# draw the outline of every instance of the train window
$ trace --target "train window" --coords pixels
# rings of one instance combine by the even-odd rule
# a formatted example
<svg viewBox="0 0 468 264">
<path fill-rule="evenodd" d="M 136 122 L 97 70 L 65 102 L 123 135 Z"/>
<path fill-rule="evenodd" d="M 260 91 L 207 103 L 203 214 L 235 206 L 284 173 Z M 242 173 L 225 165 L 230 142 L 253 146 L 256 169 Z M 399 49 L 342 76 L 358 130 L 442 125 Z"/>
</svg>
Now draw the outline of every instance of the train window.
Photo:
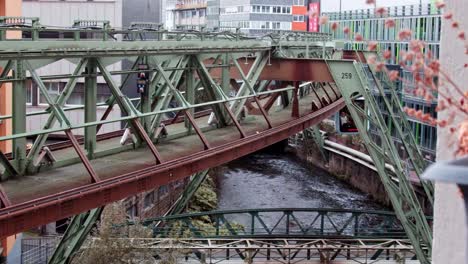
<svg viewBox="0 0 468 264">
<path fill-rule="evenodd" d="M 335 126 L 338 133 L 343 134 L 356 134 L 358 133 L 358 129 L 347 107 L 345 107 L 338 112 L 335 117 Z M 359 98 L 355 100 L 355 104 L 364 109 L 364 102 L 365 102 L 364 98 Z"/>
</svg>

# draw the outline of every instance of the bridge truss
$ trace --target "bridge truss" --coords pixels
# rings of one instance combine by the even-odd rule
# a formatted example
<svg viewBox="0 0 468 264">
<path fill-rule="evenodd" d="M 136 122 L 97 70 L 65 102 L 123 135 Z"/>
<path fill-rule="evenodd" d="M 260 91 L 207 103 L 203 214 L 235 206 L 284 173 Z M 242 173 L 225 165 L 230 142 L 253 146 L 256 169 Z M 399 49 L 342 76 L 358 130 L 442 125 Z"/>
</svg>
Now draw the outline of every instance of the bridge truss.
<svg viewBox="0 0 468 264">
<path fill-rule="evenodd" d="M 233 32 L 202 32 L 190 31 L 172 32 L 136 25 L 128 30 L 114 30 L 104 21 L 77 21 L 71 28 L 49 28 L 41 26 L 37 19 L 2 17 L 0 22 L 0 84 L 11 83 L 13 87 L 13 113 L 0 116 L 1 121 L 12 121 L 13 134 L 0 137 L 0 141 L 13 140 L 13 153 L 0 153 L 0 238 L 35 226 L 71 216 L 197 173 L 271 145 L 316 124 L 347 105 L 372 157 L 398 216 L 421 262 L 428 262 L 426 250 L 431 244 L 431 231 L 411 185 L 408 166 L 402 162 L 376 104 L 360 59 L 346 60 L 344 54 L 326 34 L 293 33 L 273 34 L 261 39 L 250 39 Z M 27 113 L 27 81 L 35 82 L 47 106 L 44 110 Z M 142 73 L 148 76 L 140 98 L 130 98 L 121 91 L 134 75 Z M 67 102 L 79 81 L 84 81 L 85 101 L 84 106 L 68 106 Z M 405 146 L 413 166 L 419 173 L 424 165 L 420 160 L 413 141 L 407 140 Z M 64 62 L 71 71 L 41 76 L 42 67 Z M 46 81 L 60 80 L 66 83 L 59 96 L 53 99 L 49 94 Z M 104 103 L 97 103 L 98 82 L 106 84 L 111 95 Z M 27 130 L 28 117 L 45 117 L 42 130 Z M 370 122 L 382 131 L 378 145 L 367 133 Z M 68 140 L 55 144 L 46 144 L 49 134 L 62 134 Z M 24 40 L 7 40 L 5 31 L 22 31 Z M 122 122 L 124 129 L 103 133 L 105 125 Z M 70 112 L 82 110 L 84 122 L 72 122 Z M 131 68 L 115 70 L 112 66 L 130 60 Z M 99 214 L 90 212 L 76 224 L 93 223 L 88 216 Z M 362 96 L 367 101 L 364 109 L 354 102 Z M 423 183 L 428 196 L 432 198 L 430 185 Z M 385 162 L 394 166 L 390 174 L 385 167 Z M 408 131 L 404 128 L 399 131 L 409 140 Z M 27 138 L 34 140 L 31 149 L 27 147 Z M 96 111 L 103 106 L 105 110 L 99 118 Z M 166 113 L 175 113 L 175 118 L 167 119 Z M 111 116 L 117 109 L 123 116 Z M 307 86 L 300 87 L 301 82 L 312 82 Z M 208 110 L 209 117 L 202 113 L 200 109 Z M 393 103 L 388 110 L 395 112 Z M 280 85 L 272 87 L 272 80 Z"/>
<path fill-rule="evenodd" d="M 361 240 L 357 239 L 252 239 L 220 239 L 133 239 L 121 240 L 119 244 L 127 244 L 130 249 L 137 251 L 151 251 L 162 260 L 168 255 L 178 263 L 330 263 L 342 261 L 349 263 L 371 263 L 383 261 L 387 263 L 418 263 L 413 246 L 408 240 L 388 239 Z M 89 246 L 94 246 L 92 242 Z"/>
</svg>

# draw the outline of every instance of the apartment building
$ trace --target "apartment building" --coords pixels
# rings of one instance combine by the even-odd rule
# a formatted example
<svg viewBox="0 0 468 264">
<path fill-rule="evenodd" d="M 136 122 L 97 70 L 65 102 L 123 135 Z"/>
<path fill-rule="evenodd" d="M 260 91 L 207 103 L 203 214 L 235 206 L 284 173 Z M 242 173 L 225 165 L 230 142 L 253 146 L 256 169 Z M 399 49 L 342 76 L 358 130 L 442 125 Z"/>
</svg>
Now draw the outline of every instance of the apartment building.
<svg viewBox="0 0 468 264">
<path fill-rule="evenodd" d="M 208 0 L 207 5 L 207 27 L 211 28 L 232 29 L 239 28 L 243 33 L 254 36 L 276 31 L 309 31 L 309 8 L 312 4 L 318 8 L 319 4 L 319 0 L 273 0 L 269 1 L 265 0 Z"/>
<path fill-rule="evenodd" d="M 365 9 L 340 12 L 324 13 L 330 18 L 330 23 L 334 22 L 338 22 L 341 28 L 348 27 L 351 32 L 360 33 L 365 39 L 378 42 L 378 49 L 381 51 L 389 50 L 392 55 L 386 64 L 393 65 L 398 65 L 400 62 L 400 51 L 408 51 L 409 41 L 402 41 L 398 39 L 398 32 L 402 29 L 410 29 L 413 33 L 413 38 L 425 41 L 428 45 L 424 53 L 431 53 L 432 57 L 439 58 L 441 33 L 441 14 L 434 4 L 428 3 L 427 4 L 404 6 L 387 7 L 386 11 L 391 18 L 395 20 L 395 28 L 385 28 L 385 19 L 376 15 L 374 10 L 370 9 Z M 400 70 L 404 81 L 399 85 L 402 104 L 409 107 L 424 111 L 424 113 L 429 113 L 435 118 L 437 114 L 435 110 L 437 104 L 437 98 L 429 102 L 413 94 L 415 84 L 412 73 L 406 70 L 403 66 Z M 413 119 L 409 117 L 410 122 L 416 139 L 426 157 L 431 160 L 435 160 L 435 151 L 437 139 L 437 128 L 421 121 Z M 333 34 L 335 39 L 344 40 L 346 49 L 366 49 L 365 43 L 354 41 L 353 34 L 344 34 L 343 30 L 332 31 L 329 25 L 321 27 L 321 31 Z M 376 98 L 382 103 L 382 98 Z M 383 115 L 388 115 L 384 111 Z"/>
<path fill-rule="evenodd" d="M 207 22 L 207 0 L 182 0 L 172 1 L 168 0 L 166 4 L 167 6 L 166 10 L 167 14 L 166 23 L 166 27 L 169 29 L 183 28 L 194 29 L 199 29 L 206 26 Z"/>
</svg>

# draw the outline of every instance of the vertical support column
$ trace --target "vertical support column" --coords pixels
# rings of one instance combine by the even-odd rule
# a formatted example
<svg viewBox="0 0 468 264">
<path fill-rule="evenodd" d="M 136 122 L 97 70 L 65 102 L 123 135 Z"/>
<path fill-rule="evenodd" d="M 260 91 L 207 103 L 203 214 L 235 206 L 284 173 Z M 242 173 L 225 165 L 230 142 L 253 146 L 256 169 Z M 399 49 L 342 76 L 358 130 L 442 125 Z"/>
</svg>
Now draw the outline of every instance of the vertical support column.
<svg viewBox="0 0 468 264">
<path fill-rule="evenodd" d="M 229 97 L 230 91 L 231 91 L 230 86 L 230 68 L 225 65 L 229 65 L 230 59 L 230 55 L 228 54 L 223 54 L 221 58 L 220 58 L 222 62 L 221 62 L 223 66 L 221 72 L 221 88 L 225 94 Z M 227 109 L 221 108 L 222 116 L 226 117 L 229 115 L 226 110 Z"/>
<path fill-rule="evenodd" d="M 195 104 L 196 89 L 195 82 L 194 72 L 192 58 L 190 58 L 187 64 L 188 71 L 187 69 L 184 73 L 185 74 L 186 92 L 186 99 L 189 104 Z M 185 118 L 185 127 L 188 129 L 188 133 L 191 133 L 192 129 L 192 126 L 188 118 Z M 188 111 L 191 116 L 195 116 L 194 110 L 193 108 L 188 110 Z"/>
<path fill-rule="evenodd" d="M 26 88 L 25 81 L 26 73 L 23 66 L 23 61 L 17 59 L 14 71 L 14 78 L 19 80 L 13 82 L 12 101 L 12 133 L 15 134 L 26 133 Z M 23 174 L 25 170 L 26 148 L 26 138 L 18 138 L 13 140 L 13 151 L 12 151 L 16 166 L 17 170 L 20 174 Z"/>
<path fill-rule="evenodd" d="M 91 58 L 88 62 L 86 67 L 85 88 L 85 122 L 95 122 L 97 119 L 96 115 L 97 109 L 97 64 L 95 59 Z M 96 135 L 97 133 L 96 126 L 89 126 L 84 129 L 85 137 L 85 148 L 87 152 L 88 159 L 94 159 L 94 152 L 96 148 Z"/>
<path fill-rule="evenodd" d="M 228 66 L 230 62 L 230 58 L 229 54 L 223 54 L 222 57 L 222 62 L 223 66 L 222 71 L 222 75 L 221 86 L 225 94 L 229 94 L 230 90 L 230 67 Z"/>
<path fill-rule="evenodd" d="M 147 72 L 146 75 L 148 80 L 146 86 L 144 93 L 140 93 L 140 97 L 141 101 L 140 106 L 140 112 L 143 113 L 147 113 L 151 111 L 151 103 L 149 98 L 152 93 L 153 93 L 151 89 L 152 89 L 153 85 L 150 84 L 152 77 L 150 72 Z M 142 116 L 141 121 L 143 127 L 146 132 L 150 133 L 151 121 L 151 117 L 143 117 Z M 148 65 L 148 59 L 147 57 L 144 57 L 141 59 L 143 64 Z M 148 66 L 148 70 L 150 67 Z"/>
<path fill-rule="evenodd" d="M 295 88 L 293 91 L 293 98 L 292 113 L 292 117 L 297 118 L 299 118 L 299 104 L 298 97 L 299 83 L 297 80 L 295 83 L 294 81 Z"/>
</svg>

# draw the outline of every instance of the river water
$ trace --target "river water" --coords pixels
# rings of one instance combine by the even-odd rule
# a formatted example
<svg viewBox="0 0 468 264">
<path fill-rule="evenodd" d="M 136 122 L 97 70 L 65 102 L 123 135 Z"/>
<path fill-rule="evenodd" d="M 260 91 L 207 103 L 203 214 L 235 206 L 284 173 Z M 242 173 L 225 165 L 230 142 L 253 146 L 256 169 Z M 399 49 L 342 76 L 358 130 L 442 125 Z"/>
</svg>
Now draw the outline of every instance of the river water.
<svg viewBox="0 0 468 264">
<path fill-rule="evenodd" d="M 276 154 L 259 152 L 224 165 L 218 177 L 219 210 L 226 210 L 270 208 L 325 208 L 371 210 L 389 210 L 374 202 L 368 195 L 353 188 L 330 175 L 327 172 L 305 163 L 292 153 Z M 249 227 L 250 223 L 249 215 L 228 215 L 227 219 Z M 278 215 L 264 215 L 264 222 L 271 227 L 278 221 Z M 334 221 L 343 223 L 347 221 L 345 216 L 336 215 Z M 369 226 L 371 222 L 375 222 L 374 217 L 363 219 L 365 226 Z M 313 216 L 303 215 L 301 218 L 310 220 Z"/>
<path fill-rule="evenodd" d="M 386 209 L 374 202 L 368 195 L 353 188 L 330 175 L 325 171 L 307 164 L 291 153 L 275 154 L 260 152 L 234 161 L 223 166 L 223 172 L 219 179 L 219 210 L 254 208 L 329 208 L 375 210 L 384 210 Z"/>
</svg>

